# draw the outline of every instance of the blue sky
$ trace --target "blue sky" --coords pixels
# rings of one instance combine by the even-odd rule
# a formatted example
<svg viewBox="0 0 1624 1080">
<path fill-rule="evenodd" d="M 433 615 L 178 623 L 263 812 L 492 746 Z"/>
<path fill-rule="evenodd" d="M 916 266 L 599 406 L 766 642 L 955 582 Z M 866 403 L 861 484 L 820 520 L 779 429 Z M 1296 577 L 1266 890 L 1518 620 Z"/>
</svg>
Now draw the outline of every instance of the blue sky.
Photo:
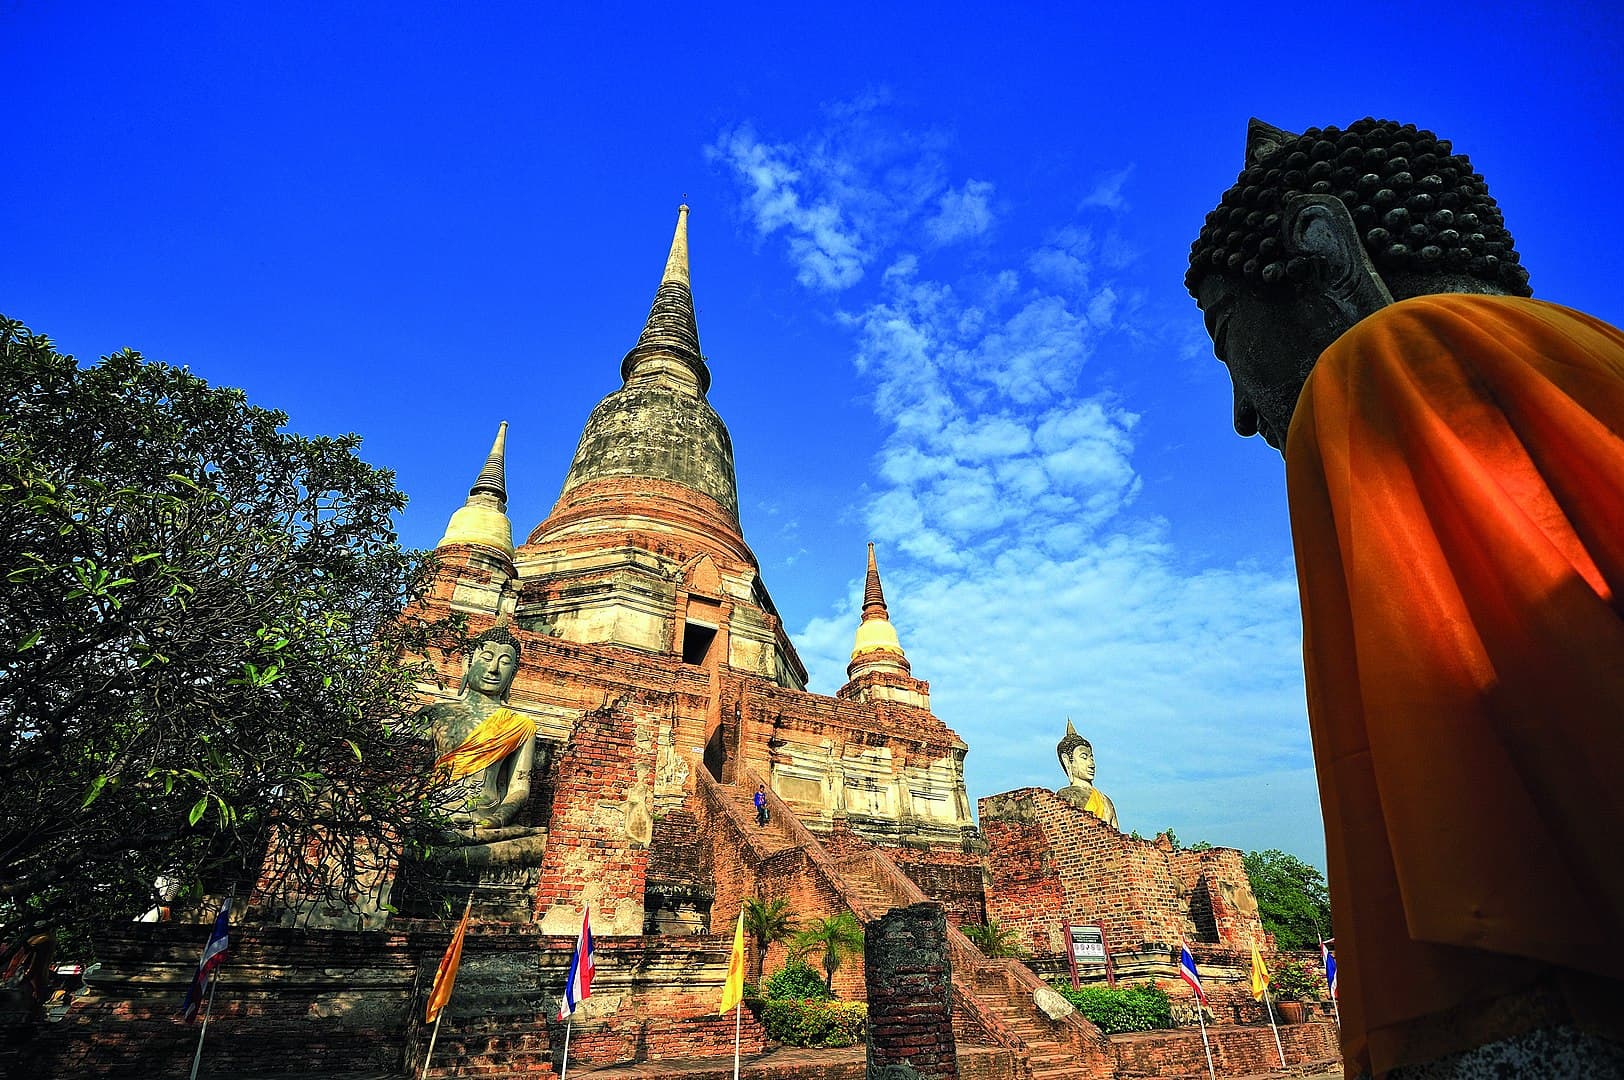
<svg viewBox="0 0 1624 1080">
<path fill-rule="evenodd" d="M 717 406 L 734 436 L 745 533 L 820 691 L 839 686 L 859 604 L 865 541 L 876 541 L 895 623 L 940 715 L 968 741 L 971 796 L 1062 780 L 1052 752 L 1068 714 L 1092 741 L 1124 827 L 1251 848 L 1280 847 L 1324 865 L 1302 695 L 1299 625 L 1279 458 L 1229 430 L 1229 389 L 1180 283 L 1191 238 L 1237 170 L 1248 116 L 1294 129 L 1378 115 L 1428 126 L 1471 156 L 1501 203 L 1539 295 L 1621 323 L 1624 18 L 1601 5 L 1317 8 L 1050 5 L 1000 13 L 985 5 L 611 6 L 545 11 L 541 5 L 73 5 L 0 2 L 0 109 L 9 153 L 0 177 L 0 307 L 85 360 L 128 345 L 289 412 L 301 432 L 360 432 L 368 460 L 394 468 L 413 502 L 399 525 L 406 543 L 431 546 L 473 480 L 498 420 L 509 419 L 510 516 L 521 535 L 547 515 L 590 407 L 611 389 L 651 301 L 679 200 L 692 203 L 693 288 Z"/>
</svg>

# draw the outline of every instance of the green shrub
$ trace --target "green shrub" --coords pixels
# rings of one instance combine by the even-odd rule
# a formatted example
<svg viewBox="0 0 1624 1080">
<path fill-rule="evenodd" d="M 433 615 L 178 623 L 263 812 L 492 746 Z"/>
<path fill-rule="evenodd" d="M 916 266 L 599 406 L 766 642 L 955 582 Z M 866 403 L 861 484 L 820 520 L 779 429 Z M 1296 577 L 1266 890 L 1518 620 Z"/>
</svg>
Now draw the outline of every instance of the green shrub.
<svg viewBox="0 0 1624 1080">
<path fill-rule="evenodd" d="M 1306 1002 L 1316 1000 L 1328 991 L 1323 980 L 1310 972 L 1303 963 L 1287 956 L 1277 962 L 1271 975 L 1271 992 L 1277 1000 Z"/>
<path fill-rule="evenodd" d="M 1002 925 L 990 916 L 985 924 L 965 924 L 960 929 L 988 958 L 1010 957 L 1023 958 L 1028 954 L 1019 941 L 1018 931 Z"/>
<path fill-rule="evenodd" d="M 832 995 L 826 990 L 824 976 L 800 958 L 791 958 L 784 967 L 771 975 L 762 987 L 762 994 L 768 1001 L 812 999 L 820 1001 L 829 999 Z"/>
<path fill-rule="evenodd" d="M 804 999 L 800 1000 L 768 1000 L 763 1008 L 761 1018 L 768 1037 L 782 1044 L 794 1046 L 829 1047 L 846 1047 L 854 1045 L 863 1038 L 867 1012 L 866 1003 Z"/>
<path fill-rule="evenodd" d="M 1166 992 L 1150 983 L 1125 988 L 1085 987 L 1074 990 L 1067 984 L 1055 987 L 1081 1014 L 1107 1034 L 1153 1030 L 1174 1027 L 1170 1002 Z"/>
</svg>

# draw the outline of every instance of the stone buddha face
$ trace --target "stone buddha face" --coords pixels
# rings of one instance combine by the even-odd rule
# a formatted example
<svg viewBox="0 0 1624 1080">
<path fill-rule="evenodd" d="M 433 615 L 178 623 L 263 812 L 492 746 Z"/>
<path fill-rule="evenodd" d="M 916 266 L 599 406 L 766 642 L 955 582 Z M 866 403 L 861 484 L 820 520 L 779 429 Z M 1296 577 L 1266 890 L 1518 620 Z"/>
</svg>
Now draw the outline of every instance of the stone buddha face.
<svg viewBox="0 0 1624 1080">
<path fill-rule="evenodd" d="M 1216 274 L 1207 275 L 1198 286 L 1198 301 L 1217 358 L 1227 366 L 1232 386 L 1234 430 L 1242 437 L 1261 435 L 1270 446 L 1282 451 L 1297 400 L 1316 359 L 1347 326 L 1316 294 L 1270 301 L 1242 284 Z"/>
<path fill-rule="evenodd" d="M 494 640 L 479 641 L 470 658 L 468 671 L 464 684 L 469 692 L 498 701 L 505 701 L 507 697 L 518 668 L 518 651 L 515 646 Z"/>
<path fill-rule="evenodd" d="M 1091 745 L 1085 741 L 1071 749 L 1064 757 L 1063 766 L 1072 786 L 1091 786 L 1095 777 L 1096 767 L 1094 752 Z"/>
</svg>

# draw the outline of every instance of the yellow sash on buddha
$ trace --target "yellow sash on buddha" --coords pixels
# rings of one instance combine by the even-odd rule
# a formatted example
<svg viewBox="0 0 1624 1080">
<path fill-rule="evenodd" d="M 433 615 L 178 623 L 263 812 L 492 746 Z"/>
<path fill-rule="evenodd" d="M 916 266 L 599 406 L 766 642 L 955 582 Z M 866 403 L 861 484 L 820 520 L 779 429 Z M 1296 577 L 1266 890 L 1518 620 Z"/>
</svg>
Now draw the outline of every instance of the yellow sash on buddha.
<svg viewBox="0 0 1624 1080">
<path fill-rule="evenodd" d="M 486 716 L 459 746 L 439 757 L 434 765 L 445 770 L 449 780 L 455 781 L 481 771 L 507 757 L 535 734 L 536 728 L 533 721 L 509 708 L 501 707 Z"/>
<path fill-rule="evenodd" d="M 1085 803 L 1084 810 L 1102 820 L 1107 820 L 1107 810 L 1105 800 L 1096 787 L 1091 789 L 1089 795 Z"/>
</svg>

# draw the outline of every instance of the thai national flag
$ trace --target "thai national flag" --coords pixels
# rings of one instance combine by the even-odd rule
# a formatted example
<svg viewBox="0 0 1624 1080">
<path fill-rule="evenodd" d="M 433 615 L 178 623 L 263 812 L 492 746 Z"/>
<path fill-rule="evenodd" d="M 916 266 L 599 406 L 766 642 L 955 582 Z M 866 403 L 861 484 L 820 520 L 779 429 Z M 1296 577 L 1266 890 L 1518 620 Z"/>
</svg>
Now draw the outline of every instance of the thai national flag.
<svg viewBox="0 0 1624 1080">
<path fill-rule="evenodd" d="M 1330 943 L 1322 940 L 1320 944 L 1323 965 L 1330 995 L 1334 999 L 1338 997 L 1337 966 L 1334 954 L 1330 950 Z"/>
<path fill-rule="evenodd" d="M 1199 1001 L 1203 1004 L 1207 1002 L 1193 958 L 1185 944 L 1181 942 L 1179 965 L 1179 973 L 1183 980 L 1192 987 Z"/>
<path fill-rule="evenodd" d="M 590 988 L 595 969 L 593 958 L 593 940 L 590 928 L 590 906 L 583 912 L 583 924 L 568 971 L 563 1000 L 560 1007 L 559 1019 L 567 1019 L 579 1004 L 590 996 Z"/>
<path fill-rule="evenodd" d="M 204 992 L 210 979 L 227 958 L 229 915 L 232 902 L 229 896 L 223 904 L 204 949 L 200 961 L 182 1004 L 181 1014 L 188 1023 L 194 1021 L 204 998 Z"/>
</svg>

